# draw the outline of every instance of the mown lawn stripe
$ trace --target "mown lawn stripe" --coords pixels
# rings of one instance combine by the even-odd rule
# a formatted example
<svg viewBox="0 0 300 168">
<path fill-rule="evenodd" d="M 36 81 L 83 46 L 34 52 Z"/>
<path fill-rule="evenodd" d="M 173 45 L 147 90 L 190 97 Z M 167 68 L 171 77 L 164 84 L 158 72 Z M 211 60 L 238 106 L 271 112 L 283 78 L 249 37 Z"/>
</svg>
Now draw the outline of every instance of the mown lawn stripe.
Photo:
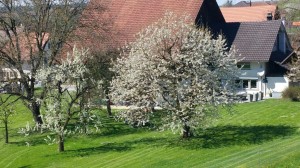
<svg viewBox="0 0 300 168">
<path fill-rule="evenodd" d="M 113 157 L 113 159 L 104 161 L 105 162 L 101 162 L 98 164 L 94 164 L 96 165 L 91 166 L 91 168 L 96 167 L 103 167 L 108 166 L 109 168 L 110 164 L 110 163 L 114 163 L 117 162 L 122 163 L 122 158 L 123 160 L 125 159 L 135 157 L 137 154 L 137 156 L 145 152 L 144 150 L 139 150 L 137 151 L 135 150 L 130 152 L 124 153 L 123 154 L 116 157 L 115 158 L 113 154 L 109 154 Z M 147 148 L 149 149 L 146 149 L 146 151 L 150 151 L 152 149 Z"/>
<path fill-rule="evenodd" d="M 270 149 L 269 152 L 265 152 L 264 154 L 258 157 L 254 157 L 254 158 L 243 163 L 246 165 L 252 166 L 258 164 L 256 163 L 266 164 L 271 163 L 275 161 L 283 156 L 291 155 L 292 154 L 300 149 L 300 139 L 297 137 L 295 140 L 288 143 L 285 143 L 285 145 L 278 146 L 274 147 L 271 151 Z M 251 163 L 253 164 L 250 164 Z"/>
<path fill-rule="evenodd" d="M 15 116 L 11 126 L 11 135 L 10 139 L 13 143 L 6 145 L 0 142 L 0 167 L 70 167 L 110 167 L 174 167 L 259 167 L 300 167 L 300 137 L 299 133 L 300 119 L 300 103 L 281 100 L 266 100 L 262 102 L 239 104 L 235 107 L 236 112 L 230 115 L 226 112 L 222 112 L 222 118 L 218 119 L 209 130 L 213 132 L 203 132 L 199 136 L 187 141 L 182 141 L 178 135 L 173 135 L 170 131 L 160 132 L 153 131 L 148 128 L 132 128 L 120 122 L 108 119 L 103 122 L 110 123 L 106 126 L 113 126 L 115 122 L 117 125 L 111 129 L 104 128 L 100 134 L 98 133 L 91 135 L 68 136 L 66 143 L 66 152 L 62 153 L 57 153 L 57 145 L 49 146 L 42 141 L 46 133 L 42 135 L 38 134 L 34 134 L 27 137 L 17 134 L 18 126 L 26 126 L 26 120 L 32 121 L 32 116 L 19 113 Z M 29 142 L 33 145 L 29 147 L 23 146 L 24 142 Z M 2 135 L 4 130 L 0 127 L 0 135 Z"/>
<path fill-rule="evenodd" d="M 0 166 L 0 167 L 4 167 L 8 165 L 11 165 L 13 162 L 14 161 L 19 157 L 25 153 L 29 151 L 29 150 L 25 148 L 25 149 L 17 151 L 18 152 L 13 153 L 2 159 L 1 158 L 2 162 L 1 160 L 0 165 L 4 165 L 2 166 Z"/>
<path fill-rule="evenodd" d="M 14 158 L 12 159 L 7 163 L 6 164 L 5 168 L 9 167 L 14 161 L 18 159 L 22 156 L 30 151 L 29 149 L 25 150 L 27 149 L 23 150 L 14 155 Z"/>
<path fill-rule="evenodd" d="M 273 142 L 265 144 L 252 146 L 253 147 L 242 150 L 241 151 L 226 155 L 226 156 L 218 158 L 214 160 L 211 160 L 203 164 L 203 166 L 208 167 L 212 166 L 213 167 L 217 167 L 221 166 L 224 167 L 229 163 L 235 162 L 235 160 L 240 161 L 240 160 L 244 160 L 245 158 L 250 157 L 250 158 L 257 153 L 263 153 L 270 149 L 273 149 L 274 146 L 282 144 L 286 144 L 286 141 L 282 140 L 280 140 L 275 143 Z M 287 139 L 290 140 L 292 139 Z"/>
</svg>

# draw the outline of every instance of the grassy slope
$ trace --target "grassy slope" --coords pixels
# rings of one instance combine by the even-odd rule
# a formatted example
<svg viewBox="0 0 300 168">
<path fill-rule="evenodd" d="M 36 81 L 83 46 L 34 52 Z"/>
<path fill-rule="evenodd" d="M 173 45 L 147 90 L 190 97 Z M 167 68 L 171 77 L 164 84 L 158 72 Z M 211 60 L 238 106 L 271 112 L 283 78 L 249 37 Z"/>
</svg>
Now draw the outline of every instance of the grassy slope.
<svg viewBox="0 0 300 168">
<path fill-rule="evenodd" d="M 174 135 L 169 132 L 158 132 L 147 129 L 132 129 L 120 123 L 110 124 L 114 127 L 109 126 L 109 119 L 105 119 L 106 127 L 102 129 L 102 133 L 89 136 L 79 136 L 68 138 L 66 144 L 66 152 L 58 154 L 56 145 L 46 145 L 43 141 L 44 135 L 36 135 L 29 137 L 22 137 L 16 133 L 19 126 L 25 125 L 26 120 L 31 120 L 31 116 L 28 112 L 20 112 L 14 118 L 11 128 L 11 143 L 6 146 L 3 142 L 4 140 L 2 136 L 3 129 L 0 128 L 0 167 L 296 167 L 300 166 L 300 136 L 298 131 L 300 124 L 300 103 L 296 103 L 282 100 L 268 100 L 263 102 L 244 104 L 240 104 L 235 108 L 236 112 L 231 115 L 224 113 L 222 118 L 218 121 L 210 128 L 196 137 L 187 141 L 181 140 L 178 135 Z M 25 146 L 26 142 L 31 143 L 30 147 Z M 20 106 L 21 111 L 26 111 Z"/>
</svg>

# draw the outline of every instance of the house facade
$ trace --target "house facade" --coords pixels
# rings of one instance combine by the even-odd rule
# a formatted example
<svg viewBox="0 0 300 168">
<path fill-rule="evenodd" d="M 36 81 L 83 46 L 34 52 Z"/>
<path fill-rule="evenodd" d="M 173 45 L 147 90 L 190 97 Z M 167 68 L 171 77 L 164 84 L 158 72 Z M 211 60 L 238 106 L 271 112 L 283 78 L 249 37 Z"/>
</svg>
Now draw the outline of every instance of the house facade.
<svg viewBox="0 0 300 168">
<path fill-rule="evenodd" d="M 289 80 L 285 73 L 286 71 L 285 69 L 280 73 L 272 75 L 266 72 L 270 71 L 268 72 L 276 71 L 279 65 L 275 65 L 275 66 L 271 68 L 269 67 L 271 63 L 269 62 L 265 62 L 261 61 L 263 62 L 243 62 L 239 63 L 239 64 L 241 68 L 241 72 L 238 80 L 237 81 L 239 84 L 239 89 L 243 91 L 247 92 L 247 94 L 263 93 L 264 97 L 270 97 L 279 98 L 281 97 L 281 93 L 289 86 Z"/>
<path fill-rule="evenodd" d="M 240 89 L 245 91 L 249 94 L 260 92 L 264 94 L 265 97 L 281 97 L 281 92 L 289 86 L 289 81 L 286 75 L 288 71 L 289 64 L 294 55 L 293 49 L 290 44 L 285 28 L 281 20 L 269 20 L 271 21 L 255 22 L 241 22 L 221 24 L 215 27 L 218 33 L 222 33 L 227 40 L 228 47 L 234 47 L 237 51 L 240 61 L 237 65 L 241 68 L 241 72 L 238 81 L 240 84 Z"/>
<path fill-rule="evenodd" d="M 223 33 L 227 39 L 228 47 L 234 47 L 236 48 L 241 60 L 239 64 L 241 68 L 240 81 L 240 89 L 245 91 L 250 94 L 259 92 L 263 93 L 265 97 L 281 97 L 281 93 L 289 86 L 289 78 L 286 76 L 292 59 L 295 55 L 287 35 L 284 24 L 285 24 L 284 20 L 277 20 L 267 19 L 266 11 L 258 13 L 257 15 L 261 14 L 261 18 L 257 17 L 252 18 L 252 20 L 247 19 L 243 22 L 238 21 L 242 19 L 236 14 L 238 13 L 242 16 L 248 13 L 250 17 L 249 8 L 263 8 L 261 9 L 276 8 L 272 5 L 267 6 L 243 7 L 238 7 L 239 11 L 231 11 L 227 10 L 224 16 L 225 20 L 231 20 L 236 22 L 229 22 L 220 26 L 216 26 L 215 30 L 219 33 Z M 234 17 L 229 17 L 230 12 Z M 250 12 L 255 12 L 255 9 Z M 264 21 L 261 20 L 265 17 Z"/>
</svg>

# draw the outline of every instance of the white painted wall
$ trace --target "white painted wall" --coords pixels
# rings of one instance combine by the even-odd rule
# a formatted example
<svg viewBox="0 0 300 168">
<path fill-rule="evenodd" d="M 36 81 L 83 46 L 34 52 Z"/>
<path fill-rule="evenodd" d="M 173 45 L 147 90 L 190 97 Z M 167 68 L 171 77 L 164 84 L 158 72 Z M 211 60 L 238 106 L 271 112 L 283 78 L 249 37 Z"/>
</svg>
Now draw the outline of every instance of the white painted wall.
<svg viewBox="0 0 300 168">
<path fill-rule="evenodd" d="M 266 91 L 267 89 L 267 95 L 272 92 L 274 94 L 275 94 L 279 93 L 281 97 L 282 90 L 283 92 L 287 87 L 288 89 L 289 83 L 289 79 L 285 76 L 283 77 L 267 77 L 268 81 Z"/>
<path fill-rule="evenodd" d="M 253 89 L 244 89 L 248 92 L 246 93 L 250 93 L 263 92 L 266 97 L 269 97 L 270 93 L 273 93 L 273 95 L 278 94 L 281 96 L 282 91 L 286 89 L 288 87 L 289 81 L 287 77 L 267 77 L 268 83 L 263 83 L 262 80 L 266 77 L 264 76 L 261 77 L 257 74 L 260 72 L 265 71 L 266 65 L 266 63 L 264 62 L 251 62 L 251 69 L 249 70 L 241 70 L 240 77 L 240 79 L 257 79 L 257 88 Z"/>
<path fill-rule="evenodd" d="M 265 67 L 265 63 L 263 62 L 252 62 L 250 63 L 251 69 L 249 70 L 241 70 L 240 77 L 241 79 L 246 78 L 254 78 L 252 79 L 257 78 L 258 80 L 258 77 L 257 73 L 260 72 L 264 71 L 266 66 Z"/>
<path fill-rule="evenodd" d="M 266 63 L 264 62 L 252 62 L 250 63 L 251 69 L 247 70 L 241 70 L 241 72 L 239 78 L 243 80 L 247 80 L 248 79 L 257 80 L 257 88 L 247 89 L 244 90 L 248 93 L 256 93 L 262 91 L 264 91 L 264 87 L 262 82 L 262 78 L 263 80 L 264 76 L 259 76 L 258 73 L 265 71 Z"/>
</svg>

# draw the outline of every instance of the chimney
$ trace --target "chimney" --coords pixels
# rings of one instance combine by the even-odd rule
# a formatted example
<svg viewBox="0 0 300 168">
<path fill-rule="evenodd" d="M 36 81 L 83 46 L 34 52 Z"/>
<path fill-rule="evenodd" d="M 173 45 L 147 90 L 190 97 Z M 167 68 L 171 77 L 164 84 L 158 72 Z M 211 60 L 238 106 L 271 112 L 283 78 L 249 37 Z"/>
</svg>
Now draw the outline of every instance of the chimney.
<svg viewBox="0 0 300 168">
<path fill-rule="evenodd" d="M 267 19 L 268 21 L 273 20 L 273 16 L 271 12 L 270 12 L 268 13 L 267 14 Z"/>
<path fill-rule="evenodd" d="M 282 23 L 285 27 L 286 25 L 286 18 L 284 17 L 280 18 L 282 19 Z"/>
</svg>

